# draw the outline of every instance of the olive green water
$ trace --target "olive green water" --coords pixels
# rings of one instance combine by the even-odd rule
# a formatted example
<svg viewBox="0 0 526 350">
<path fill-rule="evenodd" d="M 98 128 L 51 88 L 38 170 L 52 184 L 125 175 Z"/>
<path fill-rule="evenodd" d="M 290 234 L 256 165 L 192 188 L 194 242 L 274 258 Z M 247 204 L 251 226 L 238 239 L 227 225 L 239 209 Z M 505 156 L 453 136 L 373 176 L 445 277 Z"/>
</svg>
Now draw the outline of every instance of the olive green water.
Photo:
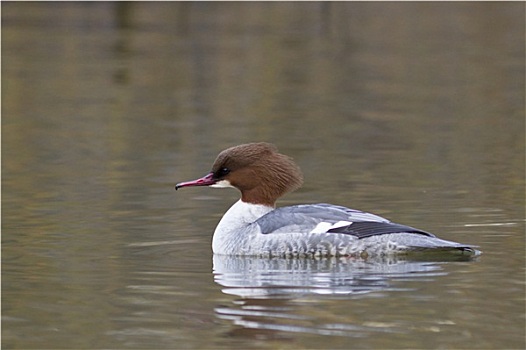
<svg viewBox="0 0 526 350">
<path fill-rule="evenodd" d="M 224 349 L 369 348 L 419 348 L 520 349 L 525 348 L 524 105 L 524 3 L 160 3 L 2 2 L 2 349 L 137 348 Z M 217 153 L 228 146 L 251 141 L 270 141 L 295 159 L 305 172 L 305 187 L 281 200 L 280 205 L 326 201 L 372 212 L 434 233 L 443 238 L 478 245 L 484 254 L 473 261 L 458 261 L 437 257 L 415 260 L 364 261 L 354 260 L 276 260 L 212 257 L 210 245 L 215 224 L 239 194 L 235 191 L 200 188 L 173 191 L 174 183 L 205 175 Z"/>
</svg>

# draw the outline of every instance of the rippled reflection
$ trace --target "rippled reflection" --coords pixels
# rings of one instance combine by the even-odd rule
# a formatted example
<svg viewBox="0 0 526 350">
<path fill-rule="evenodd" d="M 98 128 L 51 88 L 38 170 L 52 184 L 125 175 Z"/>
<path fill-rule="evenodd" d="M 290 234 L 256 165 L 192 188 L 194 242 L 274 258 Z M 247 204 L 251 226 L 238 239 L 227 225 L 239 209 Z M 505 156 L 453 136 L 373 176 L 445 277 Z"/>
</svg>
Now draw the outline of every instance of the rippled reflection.
<svg viewBox="0 0 526 350">
<path fill-rule="evenodd" d="M 241 297 L 233 305 L 216 307 L 215 312 L 219 318 L 229 320 L 235 325 L 254 330 L 297 332 L 350 336 L 364 336 L 370 332 L 404 332 L 404 327 L 396 323 L 362 322 L 353 325 L 352 318 L 338 322 L 322 322 L 317 312 L 302 313 L 297 309 L 312 304 L 329 304 L 344 300 L 367 298 L 387 298 L 392 292 L 411 291 L 410 282 L 428 282 L 447 274 L 442 266 L 443 262 L 393 257 L 375 260 L 368 260 L 348 258 L 293 259 L 221 256 L 216 255 L 212 258 L 215 282 L 221 285 L 223 293 Z M 328 321 L 340 319 L 336 313 L 327 314 L 331 308 L 325 308 L 323 318 Z M 442 257 L 440 261 L 451 259 L 459 259 L 456 257 Z"/>
</svg>

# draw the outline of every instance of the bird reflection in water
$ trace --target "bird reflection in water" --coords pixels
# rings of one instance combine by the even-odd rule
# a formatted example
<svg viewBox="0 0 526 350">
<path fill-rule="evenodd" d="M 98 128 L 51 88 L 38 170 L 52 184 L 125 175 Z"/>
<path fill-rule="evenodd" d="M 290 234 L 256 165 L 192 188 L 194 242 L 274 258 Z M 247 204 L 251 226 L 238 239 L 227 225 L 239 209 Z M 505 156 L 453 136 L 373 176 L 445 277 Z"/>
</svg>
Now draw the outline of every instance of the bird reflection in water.
<svg viewBox="0 0 526 350">
<path fill-rule="evenodd" d="M 364 337 L 376 332 L 407 332 L 403 325 L 394 323 L 361 322 L 359 317 L 352 314 L 352 299 L 381 298 L 396 292 L 413 291 L 415 287 L 410 285 L 411 281 L 432 281 L 447 274 L 443 266 L 446 262 L 472 260 L 464 257 L 447 255 L 432 257 L 427 254 L 423 256 L 402 256 L 371 260 L 346 258 L 265 258 L 213 255 L 213 269 L 215 282 L 222 286 L 223 293 L 240 297 L 233 301 L 233 305 L 224 305 L 216 307 L 215 312 L 219 318 L 231 321 L 236 326 L 231 335 L 269 339 L 282 339 L 293 333 L 304 333 L 356 337 Z M 342 307 L 347 309 L 343 320 L 333 303 L 342 303 Z M 332 307 L 322 307 L 327 303 Z"/>
</svg>

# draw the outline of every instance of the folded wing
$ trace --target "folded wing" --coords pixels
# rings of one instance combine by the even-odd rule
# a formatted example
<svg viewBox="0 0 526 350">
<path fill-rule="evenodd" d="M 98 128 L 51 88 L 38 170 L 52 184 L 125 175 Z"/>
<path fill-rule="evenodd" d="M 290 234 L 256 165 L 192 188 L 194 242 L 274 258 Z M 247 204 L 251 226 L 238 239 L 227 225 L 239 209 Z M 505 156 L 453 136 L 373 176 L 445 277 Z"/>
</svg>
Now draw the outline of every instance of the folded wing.
<svg viewBox="0 0 526 350">
<path fill-rule="evenodd" d="M 319 204 L 299 205 L 279 208 L 265 215 L 257 220 L 256 223 L 260 228 L 263 234 L 294 232 L 336 233 L 352 235 L 358 238 L 363 238 L 392 233 L 407 232 L 420 234 L 431 237 L 435 237 L 430 233 L 407 226 L 393 223 L 382 217 L 372 214 L 348 208 L 324 203 Z"/>
</svg>

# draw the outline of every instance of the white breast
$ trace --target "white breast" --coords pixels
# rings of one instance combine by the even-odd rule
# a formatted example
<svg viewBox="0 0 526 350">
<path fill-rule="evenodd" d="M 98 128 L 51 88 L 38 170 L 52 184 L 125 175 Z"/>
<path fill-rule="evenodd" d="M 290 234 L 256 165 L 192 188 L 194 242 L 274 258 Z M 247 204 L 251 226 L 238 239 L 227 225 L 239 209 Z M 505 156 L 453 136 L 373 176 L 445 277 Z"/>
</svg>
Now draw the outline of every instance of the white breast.
<svg viewBox="0 0 526 350">
<path fill-rule="evenodd" d="M 249 225 L 262 216 L 275 209 L 269 206 L 247 203 L 239 200 L 226 212 L 220 221 L 215 230 L 212 243 L 213 252 L 217 254 L 241 254 L 240 250 L 247 246 L 246 242 L 249 236 L 253 236 L 256 232 L 250 235 Z"/>
</svg>

